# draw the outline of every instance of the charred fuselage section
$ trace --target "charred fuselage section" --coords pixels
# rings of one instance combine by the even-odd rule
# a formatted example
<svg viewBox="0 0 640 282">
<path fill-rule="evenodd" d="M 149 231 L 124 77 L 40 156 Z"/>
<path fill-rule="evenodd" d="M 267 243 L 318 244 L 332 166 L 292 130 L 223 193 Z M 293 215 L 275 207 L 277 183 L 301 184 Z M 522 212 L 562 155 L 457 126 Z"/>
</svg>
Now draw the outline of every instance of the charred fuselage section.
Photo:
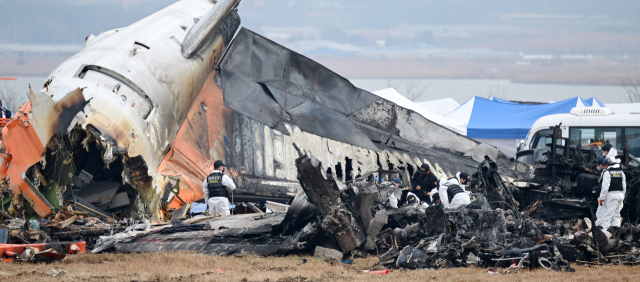
<svg viewBox="0 0 640 282">
<path fill-rule="evenodd" d="M 86 212 L 90 216 L 98 217 L 107 221 L 120 220 L 124 218 L 139 218 L 147 215 L 143 203 L 155 201 L 147 198 L 152 188 L 150 178 L 146 173 L 147 169 L 146 165 L 141 157 L 130 158 L 125 150 L 106 139 L 92 126 L 88 125 L 85 130 L 79 126 L 74 127 L 69 133 L 54 135 L 45 148 L 41 161 L 33 165 L 26 171 L 24 180 L 40 192 L 56 211 L 62 210 L 65 206 L 70 205 L 78 211 Z M 22 208 L 10 207 L 11 215 L 15 217 L 25 217 L 30 212 L 27 205 L 21 205 Z"/>
<path fill-rule="evenodd" d="M 28 91 L 29 100 L 3 129 L 0 157 L 3 168 L 0 172 L 0 188 L 5 196 L 2 205 L 13 216 L 48 220 L 68 202 L 76 209 L 106 218 L 122 217 L 151 218 L 161 209 L 161 199 L 172 182 L 169 177 L 179 178 L 186 175 L 181 171 L 157 170 L 170 150 L 176 135 L 206 83 L 210 79 L 219 60 L 240 24 L 240 19 L 236 10 L 239 1 L 183 0 L 129 26 L 88 36 L 83 49 L 53 70 L 42 87 Z"/>
</svg>

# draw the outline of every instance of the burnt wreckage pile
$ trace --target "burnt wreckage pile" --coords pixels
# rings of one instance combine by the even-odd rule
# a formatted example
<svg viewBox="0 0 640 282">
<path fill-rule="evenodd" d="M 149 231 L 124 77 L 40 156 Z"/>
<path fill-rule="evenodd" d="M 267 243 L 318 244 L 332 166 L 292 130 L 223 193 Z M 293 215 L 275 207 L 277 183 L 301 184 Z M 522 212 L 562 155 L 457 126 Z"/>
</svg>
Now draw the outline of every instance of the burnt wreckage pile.
<svg viewBox="0 0 640 282">
<path fill-rule="evenodd" d="M 628 182 L 624 216 L 626 224 L 611 233 L 592 226 L 598 192 L 594 161 L 597 156 L 596 150 L 583 148 L 579 150 L 566 146 L 564 155 L 548 153 L 548 159 L 540 163 L 536 172 L 543 176 L 547 171 L 554 177 L 547 177 L 547 183 L 538 180 L 539 175 L 506 183 L 498 173 L 498 165 L 487 156 L 473 176 L 468 187 L 475 199 L 470 205 L 457 209 L 445 209 L 439 204 L 425 208 L 421 206 L 405 206 L 398 209 L 386 209 L 383 203 L 389 188 L 375 180 L 374 174 L 368 174 L 346 185 L 334 180 L 333 175 L 325 175 L 321 163 L 305 154 L 296 161 L 302 188 L 318 213 L 316 221 L 321 230 L 333 235 L 343 253 L 359 250 L 377 253 L 380 259 L 379 264 L 388 267 L 424 268 L 459 267 L 471 265 L 486 266 L 509 266 L 516 269 L 526 266 L 572 271 L 567 262 L 600 263 L 637 263 L 640 252 L 640 225 L 631 225 L 637 222 L 638 197 L 640 192 L 640 173 L 629 164 L 628 155 L 622 159 Z M 595 183 L 585 181 L 585 179 L 595 179 Z M 554 146 L 551 152 L 558 152 Z"/>
<path fill-rule="evenodd" d="M 512 208 L 514 201 L 509 189 L 505 187 L 496 171 L 496 164 L 489 159 L 482 163 L 473 180 L 474 190 L 479 191 L 471 205 L 458 209 L 446 209 L 440 204 L 427 207 L 416 205 L 405 206 L 397 209 L 386 209 L 384 202 L 391 186 L 377 182 L 374 172 L 345 185 L 334 180 L 332 175 L 324 175 L 321 163 L 305 154 L 296 161 L 299 173 L 299 179 L 308 199 L 316 207 L 318 227 L 334 238 L 343 254 L 360 250 L 377 254 L 380 260 L 378 264 L 386 267 L 423 268 L 462 267 L 470 265 L 495 266 L 504 261 L 507 267 L 515 260 L 521 266 L 542 266 L 546 268 L 569 268 L 567 262 L 553 245 L 543 243 L 551 240 L 540 228 L 541 223 L 529 218 Z M 378 172 L 381 179 L 388 172 Z"/>
<path fill-rule="evenodd" d="M 36 191 L 40 191 L 43 201 L 53 210 L 59 211 L 43 218 L 39 216 L 37 206 L 22 195 L 3 193 L 9 190 L 4 182 L 0 194 L 0 217 L 5 222 L 0 222 L 0 228 L 8 229 L 8 240 L 0 243 L 30 244 L 66 241 L 86 241 L 91 248 L 99 236 L 115 231 L 124 230 L 134 219 L 148 215 L 141 200 L 150 190 L 146 166 L 140 157 L 129 158 L 125 150 L 117 147 L 100 136 L 97 130 L 89 126 L 85 129 L 76 126 L 67 134 L 55 134 L 45 148 L 40 161 L 28 169 L 22 179 Z"/>
<path fill-rule="evenodd" d="M 75 218 L 73 213 L 61 211 L 55 220 L 40 224 L 40 230 L 34 231 L 31 223 L 16 219 L 8 222 L 13 236 L 24 238 L 25 242 L 82 239 L 80 234 L 91 240 L 87 246 L 93 253 L 116 251 L 120 252 L 191 251 L 216 255 L 284 255 L 296 253 L 313 253 L 320 258 L 340 260 L 347 256 L 359 257 L 371 254 L 380 257 L 376 267 L 418 269 L 476 266 L 487 267 L 508 267 L 506 271 L 516 271 L 523 267 L 542 267 L 548 269 L 573 271 L 568 262 L 592 264 L 616 263 L 635 264 L 640 261 L 640 229 L 638 222 L 638 199 L 640 195 L 640 176 L 632 156 L 622 154 L 621 161 L 627 180 L 627 196 L 622 214 L 625 225 L 609 233 L 595 227 L 596 198 L 599 193 L 597 172 L 593 161 L 602 153 L 590 147 L 551 146 L 537 164 L 537 169 L 531 178 L 505 181 L 498 172 L 498 165 L 487 156 L 469 182 L 466 189 L 473 194 L 471 204 L 458 209 L 444 209 L 440 203 L 430 206 L 401 204 L 400 208 L 391 208 L 386 202 L 396 188 L 381 180 L 396 177 L 401 171 L 381 170 L 362 174 L 353 180 L 344 182 L 327 170 L 319 160 L 297 148 L 299 156 L 295 161 L 301 188 L 286 212 L 265 213 L 265 207 L 248 204 L 245 212 L 255 212 L 230 216 L 214 217 L 199 215 L 181 221 L 177 215 L 170 223 L 142 221 L 116 225 L 94 219 Z M 130 206 L 122 208 L 122 214 L 137 211 Z M 44 165 L 44 174 L 51 174 Z M 240 204 L 234 211 L 240 213 Z"/>
<path fill-rule="evenodd" d="M 509 267 L 506 271 L 516 271 L 523 267 L 540 267 L 557 270 L 574 271 L 567 262 L 579 262 L 592 264 L 613 263 L 636 264 L 640 258 L 640 226 L 627 223 L 612 233 L 593 227 L 593 196 L 580 194 L 585 184 L 571 176 L 565 179 L 563 173 L 572 172 L 571 167 L 582 171 L 575 178 L 584 179 L 583 173 L 593 174 L 588 157 L 579 162 L 571 159 L 572 155 L 559 160 L 551 153 L 548 159 L 562 162 L 554 168 L 563 171 L 556 176 L 576 184 L 570 184 L 571 189 L 557 191 L 560 180 L 550 181 L 542 185 L 534 182 L 537 178 L 505 182 L 498 173 L 497 164 L 487 156 L 479 166 L 467 187 L 473 194 L 472 204 L 458 209 L 446 209 L 440 204 L 429 206 L 409 205 L 394 210 L 384 203 L 394 188 L 379 179 L 391 179 L 397 171 L 379 171 L 367 173 L 347 183 L 339 181 L 323 167 L 322 163 L 307 153 L 299 151 L 300 156 L 295 162 L 298 172 L 298 179 L 302 187 L 286 213 L 257 213 L 212 218 L 196 217 L 183 222 L 174 220 L 172 224 L 154 228 L 142 225 L 131 227 L 127 232 L 101 237 L 95 252 L 114 250 L 122 252 L 136 252 L 194 250 L 205 254 L 225 255 L 236 254 L 280 255 L 315 252 L 318 257 L 339 260 L 346 256 L 358 257 L 373 253 L 379 257 L 378 267 L 400 267 L 409 269 L 477 266 L 488 267 Z M 639 197 L 638 171 L 625 168 L 628 176 L 628 202 Z M 553 168 L 547 160 L 536 173 Z M 627 212 L 625 222 L 636 222 L 638 218 Z M 531 199 L 533 194 L 548 195 L 535 198 Z"/>
</svg>

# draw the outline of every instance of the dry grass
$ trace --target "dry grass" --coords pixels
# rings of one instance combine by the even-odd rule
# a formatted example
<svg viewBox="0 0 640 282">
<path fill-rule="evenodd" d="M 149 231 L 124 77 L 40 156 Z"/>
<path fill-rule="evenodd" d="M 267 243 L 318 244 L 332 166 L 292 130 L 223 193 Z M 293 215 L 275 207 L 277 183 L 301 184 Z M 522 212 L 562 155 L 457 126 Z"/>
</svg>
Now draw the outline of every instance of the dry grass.
<svg viewBox="0 0 640 282">
<path fill-rule="evenodd" d="M 387 275 L 378 275 L 363 273 L 363 269 L 370 269 L 378 258 L 356 259 L 353 265 L 333 264 L 311 257 L 292 256 L 263 258 L 254 256 L 242 257 L 219 257 L 185 252 L 181 253 L 111 254 L 84 254 L 68 257 L 65 261 L 48 264 L 18 264 L 0 263 L 0 281 L 262 281 L 280 281 L 284 282 L 305 281 L 478 281 L 616 281 L 637 281 L 640 274 L 640 267 L 611 266 L 593 267 L 576 266 L 576 273 L 570 273 L 539 270 L 524 270 L 517 274 L 503 275 L 499 274 L 489 275 L 484 269 L 473 268 L 446 269 L 435 271 L 393 270 Z M 53 270 L 67 270 L 66 276 L 53 278 L 48 275 Z M 305 265 L 297 265 L 303 257 L 309 260 Z M 223 274 L 216 272 L 218 268 Z"/>
</svg>

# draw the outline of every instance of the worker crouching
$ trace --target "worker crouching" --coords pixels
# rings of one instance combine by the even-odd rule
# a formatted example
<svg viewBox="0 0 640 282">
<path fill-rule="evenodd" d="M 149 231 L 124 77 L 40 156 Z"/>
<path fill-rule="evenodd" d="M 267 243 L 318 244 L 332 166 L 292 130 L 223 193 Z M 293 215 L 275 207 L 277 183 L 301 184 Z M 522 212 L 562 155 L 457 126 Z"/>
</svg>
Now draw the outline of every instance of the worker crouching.
<svg viewBox="0 0 640 282">
<path fill-rule="evenodd" d="M 439 196 L 444 207 L 445 208 L 456 209 L 464 205 L 470 204 L 470 198 L 469 193 L 465 192 L 464 186 L 468 183 L 470 178 L 469 174 L 460 172 L 456 174 L 456 176 L 449 179 L 443 184 L 440 185 L 439 192 Z"/>
</svg>

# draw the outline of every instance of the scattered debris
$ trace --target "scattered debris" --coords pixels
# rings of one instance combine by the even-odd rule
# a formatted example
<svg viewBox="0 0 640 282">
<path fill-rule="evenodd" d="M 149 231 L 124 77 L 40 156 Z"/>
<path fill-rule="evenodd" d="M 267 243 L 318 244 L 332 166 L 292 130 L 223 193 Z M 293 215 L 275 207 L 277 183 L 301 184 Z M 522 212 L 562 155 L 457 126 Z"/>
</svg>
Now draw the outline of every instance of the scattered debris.
<svg viewBox="0 0 640 282">
<path fill-rule="evenodd" d="M 550 145 L 534 153 L 537 161 L 528 165 L 509 158 L 494 148 L 448 130 L 412 111 L 358 88 L 325 67 L 243 28 L 227 50 L 227 46 L 240 23 L 234 0 L 215 5 L 203 0 L 211 10 L 185 8 L 189 1 L 178 1 L 172 9 L 185 9 L 185 21 L 208 16 L 193 25 L 182 44 L 181 56 L 168 56 L 170 66 L 148 62 L 157 73 L 131 73 L 132 81 L 119 74 L 129 69 L 108 69 L 95 62 L 65 61 L 41 90 L 29 90 L 29 102 L 5 125 L 0 152 L 0 256 L 7 262 L 50 262 L 78 252 L 125 252 L 193 251 L 215 255 L 282 255 L 313 252 L 316 258 L 351 264 L 356 257 L 378 256 L 377 268 L 430 269 L 477 266 L 494 275 L 501 266 L 507 274 L 529 267 L 572 272 L 569 261 L 595 265 L 615 264 L 640 265 L 640 206 L 640 174 L 636 158 L 629 154 L 628 144 L 619 156 L 628 184 L 622 226 L 603 231 L 594 226 L 599 174 L 593 161 L 603 153 L 595 147 L 570 145 L 559 137 L 560 125 L 554 127 Z M 428 164 L 439 178 L 453 175 L 462 168 L 475 169 L 465 188 L 473 200 L 469 205 L 447 210 L 440 204 L 412 206 L 405 203 L 408 192 L 386 182 L 397 177 L 405 184 L 422 164 Z M 202 200 L 202 181 L 213 159 L 223 159 L 232 165 L 227 173 L 238 183 L 239 202 L 232 199 L 232 215 L 208 214 Z M 125 60 L 150 48 L 137 42 Z M 165 41 L 145 43 L 174 44 L 175 37 L 155 36 Z M 162 81 L 140 81 L 140 77 L 162 77 Z M 67 271 L 51 271 L 51 277 L 64 276 Z M 142 85 L 158 91 L 146 93 L 135 83 Z M 106 44 L 117 40 L 102 40 L 87 44 Z M 69 80 L 86 80 L 80 88 Z M 85 48 L 82 52 L 117 48 Z M 365 273 L 389 274 L 389 269 Z M 115 101 L 110 93 L 124 94 Z M 100 36 L 127 36 L 111 33 Z"/>
<path fill-rule="evenodd" d="M 17 262 L 50 262 L 56 260 L 61 260 L 65 258 L 67 254 L 74 254 L 84 252 L 86 251 L 86 242 L 57 242 L 55 243 L 20 245 L 16 244 L 0 244 L 0 257 L 3 256 Z"/>
<path fill-rule="evenodd" d="M 318 246 L 315 248 L 314 257 L 316 257 L 325 260 L 329 260 L 342 261 L 343 255 L 341 251 L 333 249 L 321 247 L 322 246 Z"/>
<path fill-rule="evenodd" d="M 68 272 L 65 270 L 58 270 L 52 269 L 52 270 L 48 275 L 52 277 L 64 277 Z"/>
</svg>

